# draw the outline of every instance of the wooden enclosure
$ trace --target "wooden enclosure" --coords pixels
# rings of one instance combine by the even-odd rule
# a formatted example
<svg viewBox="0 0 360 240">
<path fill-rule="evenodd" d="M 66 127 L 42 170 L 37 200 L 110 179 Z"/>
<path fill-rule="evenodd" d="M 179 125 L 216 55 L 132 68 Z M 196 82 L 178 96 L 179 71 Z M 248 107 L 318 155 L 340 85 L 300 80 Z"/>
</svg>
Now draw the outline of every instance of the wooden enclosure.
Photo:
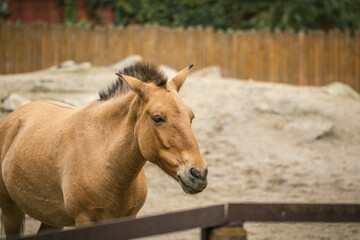
<svg viewBox="0 0 360 240">
<path fill-rule="evenodd" d="M 360 33 L 351 34 L 347 32 L 334 31 L 327 33 L 316 31 L 305 33 L 286 32 L 252 31 L 247 32 L 215 31 L 211 28 L 184 28 L 171 29 L 157 26 L 101 27 L 91 29 L 79 27 L 39 23 L 28 25 L 17 25 L 13 23 L 0 23 L 0 74 L 19 73 L 43 69 L 70 59 L 79 62 L 89 61 L 94 65 L 108 65 L 118 61 L 130 55 L 137 54 L 143 56 L 144 60 L 167 65 L 178 70 L 192 63 L 199 69 L 207 66 L 216 65 L 221 66 L 224 76 L 273 82 L 279 82 L 300 85 L 324 85 L 337 81 L 344 82 L 360 92 Z"/>
</svg>

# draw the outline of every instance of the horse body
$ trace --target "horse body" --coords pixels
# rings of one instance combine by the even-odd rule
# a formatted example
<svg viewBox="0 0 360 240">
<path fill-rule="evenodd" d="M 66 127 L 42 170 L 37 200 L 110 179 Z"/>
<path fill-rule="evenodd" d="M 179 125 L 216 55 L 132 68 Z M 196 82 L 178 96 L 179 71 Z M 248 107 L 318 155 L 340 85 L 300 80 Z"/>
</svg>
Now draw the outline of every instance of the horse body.
<svg viewBox="0 0 360 240">
<path fill-rule="evenodd" d="M 51 101 L 35 101 L 18 109 L 9 115 L 0 126 L 0 206 L 4 215 L 4 225 L 6 234 L 18 234 L 21 226 L 22 219 L 25 213 L 47 225 L 54 227 L 78 225 L 126 216 L 135 216 L 144 204 L 147 193 L 147 185 L 143 166 L 148 161 L 155 163 L 180 184 L 185 192 L 193 194 L 202 191 L 206 186 L 206 164 L 202 159 L 195 139 L 192 134 L 190 127 L 191 110 L 178 97 L 177 92 L 187 75 L 187 69 L 178 74 L 167 87 L 160 87 L 154 84 L 123 75 L 118 79 L 124 81 L 131 90 L 119 95 L 119 85 L 112 89 L 118 93 L 104 101 L 98 100 L 78 109 L 65 104 Z M 145 65 L 139 65 L 140 70 L 144 70 Z"/>
<path fill-rule="evenodd" d="M 122 128 L 120 123 L 121 133 L 112 126 L 112 131 L 105 129 L 104 123 L 100 118 L 105 116 L 99 109 L 101 103 L 97 102 L 91 103 L 83 109 L 76 109 L 58 103 L 45 101 L 37 101 L 19 109 L 4 122 L 4 130 L 10 129 L 15 125 L 19 125 L 9 149 L 3 155 L 2 170 L 4 183 L 11 199 L 25 212 L 44 223 L 53 226 L 65 226 L 74 225 L 76 217 L 85 211 L 90 216 L 94 216 L 92 221 L 134 215 L 139 211 L 145 200 L 147 190 L 144 172 L 142 168 L 146 161 L 140 155 L 136 158 L 124 156 L 132 149 L 122 149 L 122 146 L 131 146 L 130 126 Z M 120 156 L 124 159 L 136 162 L 136 170 L 131 172 L 134 176 L 126 173 L 133 163 L 126 161 L 127 166 L 123 166 L 114 160 Z M 107 131 L 106 139 L 100 134 L 94 134 L 94 130 Z M 130 153 L 134 155 L 136 151 L 134 150 Z M 33 186 L 42 186 L 37 189 Z M 85 114 L 87 119 L 82 118 Z"/>
</svg>

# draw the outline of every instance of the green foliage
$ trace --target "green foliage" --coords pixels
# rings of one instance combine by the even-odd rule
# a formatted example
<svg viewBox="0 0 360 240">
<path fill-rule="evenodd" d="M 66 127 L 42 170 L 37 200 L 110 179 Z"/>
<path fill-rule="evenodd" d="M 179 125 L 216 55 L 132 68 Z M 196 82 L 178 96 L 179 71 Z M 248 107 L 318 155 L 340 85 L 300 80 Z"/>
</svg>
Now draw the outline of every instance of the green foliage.
<svg viewBox="0 0 360 240">
<path fill-rule="evenodd" d="M 319 29 L 326 30 L 336 28 L 354 30 L 360 29 L 360 0 L 246 0 L 133 0 L 86 0 L 86 4 L 88 13 L 98 24 L 102 22 L 100 17 L 96 15 L 96 8 L 108 6 L 115 12 L 115 25 L 127 25 L 133 23 L 143 24 L 154 23 L 165 26 L 174 27 L 182 26 L 186 27 L 193 26 L 211 26 L 217 29 L 225 29 L 229 28 L 236 29 L 269 29 L 273 30 L 278 29 L 282 30 L 293 29 L 297 31 L 304 30 Z M 68 0 L 57 0 L 65 4 L 65 22 L 70 23 L 75 23 L 76 14 L 74 10 L 76 7 L 76 1 Z"/>
<path fill-rule="evenodd" d="M 8 8 L 8 4 L 7 1 L 4 1 L 0 0 L 0 17 L 8 17 L 11 13 Z"/>
<path fill-rule="evenodd" d="M 76 7 L 77 1 L 75 0 L 57 0 L 57 3 L 60 4 L 64 4 L 64 23 L 67 24 L 75 24 L 76 22 Z"/>
<path fill-rule="evenodd" d="M 278 29 L 284 30 L 289 29 L 301 30 L 320 29 L 325 30 L 337 28 L 342 30 L 346 29 L 353 30 L 360 28 L 360 0 L 294 0 L 290 1 L 282 0 L 263 0 L 261 1 L 243 1 L 239 10 L 241 10 L 241 17 L 245 18 L 240 27 L 245 29 L 252 28 L 259 29 L 270 28 L 271 30 Z M 247 15 L 252 17 L 246 18 Z"/>
</svg>

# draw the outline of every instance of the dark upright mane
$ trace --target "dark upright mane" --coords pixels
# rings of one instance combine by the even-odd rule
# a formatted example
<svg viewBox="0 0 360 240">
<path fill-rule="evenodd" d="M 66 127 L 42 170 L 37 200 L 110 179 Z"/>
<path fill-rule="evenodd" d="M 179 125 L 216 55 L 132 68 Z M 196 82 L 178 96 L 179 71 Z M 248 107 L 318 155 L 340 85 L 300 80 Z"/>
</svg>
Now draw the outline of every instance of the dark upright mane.
<svg viewBox="0 0 360 240">
<path fill-rule="evenodd" d="M 119 71 L 119 74 L 127 75 L 138 79 L 146 83 L 150 82 L 154 82 L 158 86 L 164 85 L 167 81 L 167 77 L 160 70 L 156 65 L 147 63 L 137 63 L 133 65 L 125 68 Z M 101 90 L 99 93 L 100 100 L 107 100 L 115 96 L 122 95 L 128 92 L 130 89 L 120 76 L 116 81 L 109 86 L 107 90 Z"/>
</svg>

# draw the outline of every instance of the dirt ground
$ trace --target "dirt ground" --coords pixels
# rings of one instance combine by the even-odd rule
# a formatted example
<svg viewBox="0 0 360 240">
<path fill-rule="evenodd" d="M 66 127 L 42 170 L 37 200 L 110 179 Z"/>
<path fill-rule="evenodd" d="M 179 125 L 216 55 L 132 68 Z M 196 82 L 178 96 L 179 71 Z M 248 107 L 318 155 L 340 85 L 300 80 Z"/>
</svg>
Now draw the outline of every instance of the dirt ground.
<svg viewBox="0 0 360 240">
<path fill-rule="evenodd" d="M 193 129 L 203 155 L 209 166 L 208 187 L 201 193 L 194 196 L 186 195 L 179 185 L 154 165 L 146 164 L 146 170 L 149 190 L 147 200 L 139 215 L 143 216 L 231 202 L 278 202 L 301 203 L 360 203 L 360 101 L 350 97 L 331 95 L 326 87 L 302 87 L 279 84 L 220 78 L 216 76 L 190 77 L 181 90 L 181 94 L 185 101 L 194 111 L 196 118 L 193 123 Z M 73 73 L 61 72 L 45 72 L 0 76 L 0 99 L 11 93 L 18 93 L 32 100 L 39 99 L 53 99 L 80 106 L 97 97 L 97 91 L 106 86 L 115 79 L 114 72 L 103 67 L 82 72 Z M 247 223 L 244 228 L 249 232 L 248 240 L 273 239 L 360 239 L 360 224 L 314 224 L 275 224 Z M 148 239 L 199 239 L 199 229 L 145 238 Z M 27 218 L 25 230 L 26 234 L 35 233 L 39 223 Z M 8 113 L 0 113 L 0 122 Z"/>
</svg>

